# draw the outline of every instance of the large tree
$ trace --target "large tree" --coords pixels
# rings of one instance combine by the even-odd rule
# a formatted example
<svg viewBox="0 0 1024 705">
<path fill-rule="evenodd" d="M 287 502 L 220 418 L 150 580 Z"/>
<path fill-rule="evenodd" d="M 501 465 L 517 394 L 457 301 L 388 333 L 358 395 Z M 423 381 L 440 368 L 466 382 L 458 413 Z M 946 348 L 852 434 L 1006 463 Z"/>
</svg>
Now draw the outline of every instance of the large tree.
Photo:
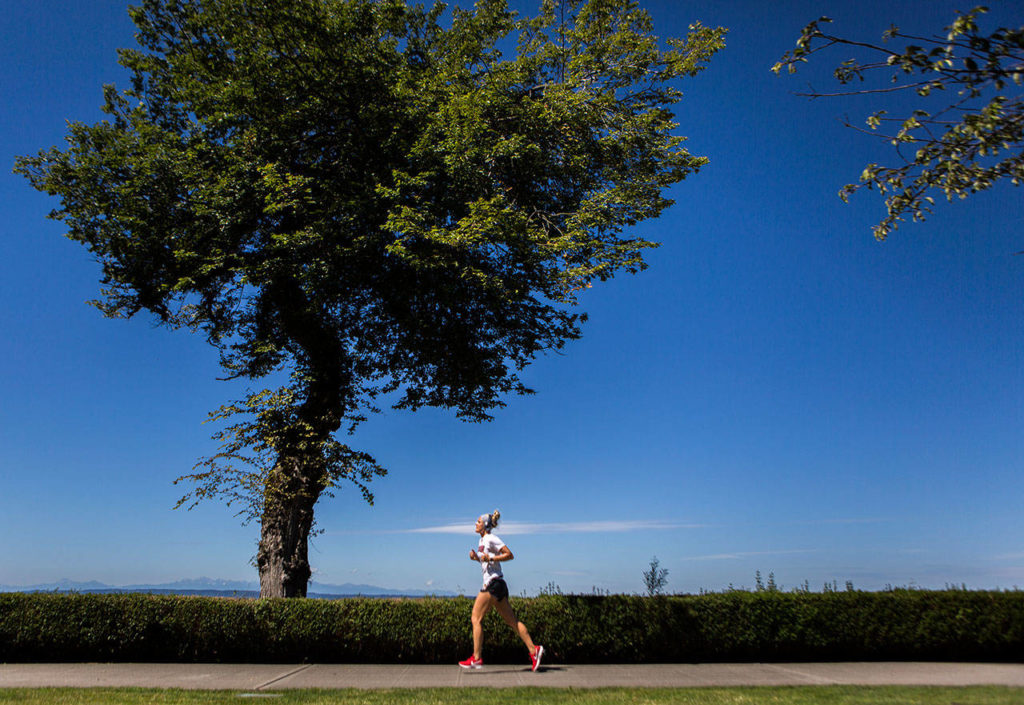
<svg viewBox="0 0 1024 705">
<path fill-rule="evenodd" d="M 817 98 L 873 94 L 880 98 L 911 94 L 911 106 L 898 107 L 895 115 L 883 108 L 869 114 L 864 130 L 893 144 L 897 157 L 891 165 L 867 164 L 857 184 L 847 184 L 839 193 L 844 200 L 861 188 L 876 189 L 885 196 L 887 214 L 874 228 L 875 238 L 884 239 L 908 216 L 919 222 L 931 212 L 935 193 L 949 199 L 964 198 L 1004 180 L 1019 186 L 1024 179 L 1024 27 L 1001 27 L 984 33 L 977 22 L 988 9 L 981 6 L 958 13 L 942 35 L 917 36 L 892 25 L 883 35 L 881 43 L 848 38 L 827 31 L 828 17 L 822 17 L 803 28 L 795 49 L 785 54 L 771 69 L 778 74 L 785 67 L 791 74 L 815 53 L 844 50 L 853 53 L 834 70 L 834 78 L 845 88 L 835 92 L 812 90 L 801 95 Z M 909 42 L 902 46 L 892 46 L 892 42 Z"/>
<path fill-rule="evenodd" d="M 644 269 L 642 252 L 655 244 L 630 235 L 628 229 L 671 205 L 663 191 L 706 163 L 684 149 L 670 109 L 681 97 L 675 79 L 695 74 L 723 44 L 724 30 L 692 25 L 687 39 L 658 43 L 648 15 L 632 0 L 543 0 L 534 18 L 519 18 L 503 0 L 479 0 L 471 11 L 407 4 L 406 0 L 145 0 L 131 11 L 141 48 L 120 51 L 120 62 L 131 74 L 130 90 L 106 86 L 103 122 L 70 124 L 67 149 L 52 148 L 18 160 L 16 167 L 37 188 L 62 199 L 51 216 L 67 225 L 67 237 L 86 245 L 102 265 L 104 290 L 98 305 L 111 318 L 151 312 L 165 325 L 205 333 L 230 377 L 257 380 L 286 369 L 292 381 L 280 389 L 262 389 L 213 413 L 216 418 L 242 417 L 219 434 L 223 452 L 199 462 L 190 499 L 218 496 L 242 500 L 262 524 L 257 560 L 263 596 L 304 596 L 310 575 L 307 546 L 316 500 L 346 479 L 357 482 L 369 498 L 366 483 L 383 471 L 372 457 L 335 439 L 383 402 L 398 408 L 445 407 L 467 420 L 485 420 L 509 393 L 529 393 L 517 374 L 536 355 L 579 337 L 584 314 L 573 312 L 578 292 L 617 273 Z"/>
</svg>

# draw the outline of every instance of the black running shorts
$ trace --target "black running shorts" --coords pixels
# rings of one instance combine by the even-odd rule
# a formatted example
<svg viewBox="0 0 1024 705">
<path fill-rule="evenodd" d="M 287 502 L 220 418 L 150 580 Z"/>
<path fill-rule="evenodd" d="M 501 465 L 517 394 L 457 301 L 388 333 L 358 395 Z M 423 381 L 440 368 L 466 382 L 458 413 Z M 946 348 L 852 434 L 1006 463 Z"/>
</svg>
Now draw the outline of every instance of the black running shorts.
<svg viewBox="0 0 1024 705">
<path fill-rule="evenodd" d="M 506 582 L 501 578 L 493 578 L 481 592 L 485 591 L 490 593 L 498 601 L 508 598 L 509 594 L 508 588 Z"/>
</svg>

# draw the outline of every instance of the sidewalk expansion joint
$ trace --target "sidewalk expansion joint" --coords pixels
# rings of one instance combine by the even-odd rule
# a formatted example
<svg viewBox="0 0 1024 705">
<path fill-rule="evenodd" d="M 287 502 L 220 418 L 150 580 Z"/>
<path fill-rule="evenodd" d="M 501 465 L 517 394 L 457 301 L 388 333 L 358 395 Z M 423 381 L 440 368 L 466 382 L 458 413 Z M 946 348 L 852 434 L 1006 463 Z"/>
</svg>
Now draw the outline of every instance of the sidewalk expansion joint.
<svg viewBox="0 0 1024 705">
<path fill-rule="evenodd" d="M 801 670 L 796 668 L 782 666 L 777 664 L 761 664 L 775 670 L 780 671 L 789 675 L 804 678 L 814 683 L 824 685 L 838 685 L 839 681 L 809 673 L 805 670 Z"/>
<path fill-rule="evenodd" d="M 312 667 L 314 664 L 305 664 L 279 676 L 256 687 L 254 690 L 258 692 L 264 690 L 272 685 Z"/>
</svg>

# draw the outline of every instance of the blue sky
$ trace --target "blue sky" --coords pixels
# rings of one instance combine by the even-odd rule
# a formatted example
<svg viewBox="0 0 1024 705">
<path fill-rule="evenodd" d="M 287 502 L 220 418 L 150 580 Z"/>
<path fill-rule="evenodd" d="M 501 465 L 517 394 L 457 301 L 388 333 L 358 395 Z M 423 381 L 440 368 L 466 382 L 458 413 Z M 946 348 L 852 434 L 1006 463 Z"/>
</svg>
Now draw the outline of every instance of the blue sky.
<svg viewBox="0 0 1024 705">
<path fill-rule="evenodd" d="M 830 14 L 839 33 L 876 39 L 891 21 L 923 33 L 943 27 L 959 2 L 677 2 L 647 0 L 660 36 L 682 35 L 691 20 L 730 28 L 727 47 L 698 78 L 686 81 L 678 119 L 691 151 L 711 158 L 704 171 L 673 189 L 676 205 L 637 233 L 664 244 L 649 254 L 650 270 L 594 287 L 582 300 L 590 319 L 582 339 L 530 366 L 524 378 L 539 394 L 512 399 L 489 425 L 466 424 L 441 411 L 387 412 L 364 423 L 350 443 L 374 454 L 392 472 L 375 484 L 376 505 L 368 508 L 353 489 L 321 502 L 310 556 L 319 583 L 371 583 L 389 588 L 476 591 L 479 571 L 467 558 L 475 515 L 499 507 L 507 523 L 498 531 L 517 555 L 506 571 L 513 593 L 533 593 L 552 582 L 567 591 L 642 591 L 641 573 L 653 555 L 670 571 L 668 590 L 689 592 L 752 584 L 756 569 L 785 586 L 852 580 L 856 587 L 961 584 L 981 588 L 1023 586 L 1024 422 L 1024 265 L 1022 190 L 1004 186 L 937 210 L 929 223 L 904 226 L 883 244 L 870 235 L 884 208 L 875 194 L 858 194 L 845 206 L 835 194 L 871 161 L 887 159 L 886 147 L 839 125 L 844 114 L 860 123 L 875 102 L 810 102 L 792 94 L 812 83 L 826 89 L 833 56 L 790 77 L 775 77 L 768 69 L 794 42 L 806 21 Z M 3 391 L 0 406 L 0 584 L 34 584 L 65 578 L 127 584 L 195 577 L 254 579 L 256 525 L 244 526 L 221 504 L 172 511 L 181 490 L 172 481 L 214 448 L 205 414 L 244 393 L 244 386 L 219 382 L 216 354 L 198 337 L 155 327 L 149 318 L 111 322 L 83 302 L 98 296 L 98 266 L 45 215 L 56 204 L 7 170 L 0 170 L 0 355 Z M 63 141 L 66 120 L 97 121 L 103 82 L 125 83 L 114 49 L 132 44 L 133 29 L 121 1 L 12 3 L 0 32 L 0 156 L 7 161 Z M 989 26 L 1021 23 L 1011 2 L 995 2 Z"/>
</svg>

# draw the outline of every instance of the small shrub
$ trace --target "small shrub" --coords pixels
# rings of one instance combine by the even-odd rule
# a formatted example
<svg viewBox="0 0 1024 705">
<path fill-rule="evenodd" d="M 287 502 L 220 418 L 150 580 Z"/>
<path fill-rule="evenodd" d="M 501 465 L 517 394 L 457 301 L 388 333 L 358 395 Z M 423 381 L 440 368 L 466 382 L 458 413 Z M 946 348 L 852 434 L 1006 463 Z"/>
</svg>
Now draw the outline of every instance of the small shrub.
<svg viewBox="0 0 1024 705">
<path fill-rule="evenodd" d="M 643 579 L 648 596 L 660 595 L 667 584 L 668 569 L 660 568 L 660 561 L 656 556 L 651 559 L 648 570 L 642 573 Z"/>
</svg>

